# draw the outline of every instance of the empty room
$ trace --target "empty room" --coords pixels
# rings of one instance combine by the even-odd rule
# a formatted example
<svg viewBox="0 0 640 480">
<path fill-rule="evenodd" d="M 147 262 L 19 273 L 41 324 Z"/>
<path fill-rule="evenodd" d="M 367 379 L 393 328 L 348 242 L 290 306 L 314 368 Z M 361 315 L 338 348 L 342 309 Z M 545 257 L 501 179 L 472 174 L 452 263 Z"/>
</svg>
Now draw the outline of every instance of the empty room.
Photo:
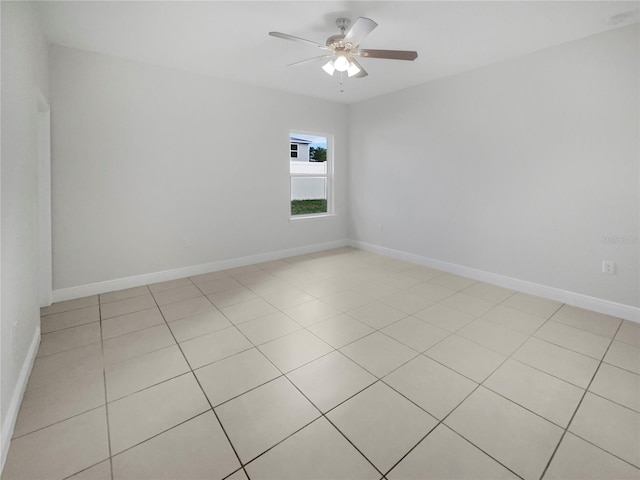
<svg viewBox="0 0 640 480">
<path fill-rule="evenodd" d="M 405 479 L 640 480 L 640 35 L 638 1 L 9 1 L 1 0 L 0 467 L 2 480 Z"/>
</svg>

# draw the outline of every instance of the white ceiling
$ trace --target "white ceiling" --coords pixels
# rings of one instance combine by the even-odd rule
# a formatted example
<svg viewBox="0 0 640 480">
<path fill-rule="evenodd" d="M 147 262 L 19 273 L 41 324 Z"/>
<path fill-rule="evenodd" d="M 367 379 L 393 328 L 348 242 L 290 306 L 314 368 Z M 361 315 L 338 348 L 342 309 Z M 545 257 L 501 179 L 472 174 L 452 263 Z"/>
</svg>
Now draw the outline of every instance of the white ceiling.
<svg viewBox="0 0 640 480">
<path fill-rule="evenodd" d="M 254 85 L 278 89 L 345 103 L 355 102 L 432 80 L 502 61 L 638 21 L 638 1 L 405 1 L 279 1 L 198 1 L 46 1 L 38 4 L 45 34 L 51 43 L 172 67 Z M 344 93 L 339 91 L 339 80 L 324 73 L 318 63 L 286 68 L 289 63 L 322 54 L 314 47 L 267 36 L 269 31 L 278 31 L 324 43 L 326 37 L 338 33 L 334 19 L 345 16 L 354 20 L 360 16 L 368 17 L 380 24 L 362 43 L 361 48 L 418 50 L 419 57 L 413 62 L 373 59 L 360 60 L 370 75 L 366 78 L 345 80 Z M 635 10 L 635 14 L 615 26 L 607 23 L 611 16 Z"/>
</svg>

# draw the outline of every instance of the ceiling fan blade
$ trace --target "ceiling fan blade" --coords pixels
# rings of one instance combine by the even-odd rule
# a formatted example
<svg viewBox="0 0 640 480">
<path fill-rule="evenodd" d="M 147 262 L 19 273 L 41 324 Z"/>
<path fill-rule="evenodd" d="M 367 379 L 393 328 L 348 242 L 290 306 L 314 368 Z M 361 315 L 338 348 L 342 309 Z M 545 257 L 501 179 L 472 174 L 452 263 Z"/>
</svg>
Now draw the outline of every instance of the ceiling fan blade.
<svg viewBox="0 0 640 480">
<path fill-rule="evenodd" d="M 353 75 L 353 78 L 362 78 L 367 76 L 368 74 L 361 64 L 355 60 L 356 59 L 351 58 L 351 62 L 357 66 L 360 70 L 356 75 Z"/>
<path fill-rule="evenodd" d="M 365 58 L 375 58 L 388 59 L 405 60 L 412 61 L 416 59 L 418 55 L 416 51 L 387 50 L 361 49 L 355 54 Z"/>
<path fill-rule="evenodd" d="M 363 39 L 372 31 L 379 25 L 372 20 L 368 18 L 363 17 L 359 17 L 354 23 L 346 34 L 344 38 L 344 43 L 351 43 L 354 47 L 358 46 Z"/>
<path fill-rule="evenodd" d="M 308 43 L 325 50 L 330 50 L 330 48 L 325 45 L 319 43 L 314 41 L 286 34 L 279 32 L 269 32 L 269 35 L 275 37 L 287 40 L 303 43 Z"/>
<path fill-rule="evenodd" d="M 332 53 L 331 55 L 324 55 L 311 58 L 296 62 L 286 65 L 289 67 L 294 66 L 298 66 L 304 64 L 309 63 L 323 59 L 327 59 L 335 57 Z"/>
</svg>

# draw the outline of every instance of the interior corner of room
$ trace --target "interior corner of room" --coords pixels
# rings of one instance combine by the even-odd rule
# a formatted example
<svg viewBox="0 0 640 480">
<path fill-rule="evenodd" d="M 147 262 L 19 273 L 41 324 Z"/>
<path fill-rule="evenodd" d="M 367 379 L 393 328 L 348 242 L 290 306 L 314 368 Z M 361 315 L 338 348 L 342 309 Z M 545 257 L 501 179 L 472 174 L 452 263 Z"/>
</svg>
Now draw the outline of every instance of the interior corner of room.
<svg viewBox="0 0 640 480">
<path fill-rule="evenodd" d="M 2 37 L 1 294 L 1 417 L 3 462 L 40 336 L 40 307 L 58 301 L 349 245 L 635 321 L 640 317 L 639 31 L 637 23 L 605 30 L 476 67 L 365 98 L 366 84 L 351 97 L 338 97 L 335 83 L 320 95 L 292 83 L 296 73 L 278 87 L 210 75 L 187 68 L 136 59 L 67 45 L 50 40 L 59 2 L 1 2 Z M 333 135 L 333 215 L 290 222 L 288 149 L 291 130 Z M 42 12 L 54 14 L 49 24 L 41 19 Z M 358 78 L 344 88 L 358 90 Z M 447 44 L 437 47 L 446 56 Z"/>
</svg>

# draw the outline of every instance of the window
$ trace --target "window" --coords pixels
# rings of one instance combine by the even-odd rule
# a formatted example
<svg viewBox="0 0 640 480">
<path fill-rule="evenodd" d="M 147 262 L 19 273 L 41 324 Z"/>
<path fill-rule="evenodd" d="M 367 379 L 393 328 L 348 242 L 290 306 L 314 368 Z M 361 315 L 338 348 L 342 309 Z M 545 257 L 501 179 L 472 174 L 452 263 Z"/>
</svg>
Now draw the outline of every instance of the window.
<svg viewBox="0 0 640 480">
<path fill-rule="evenodd" d="M 290 186 L 291 216 L 307 216 L 331 213 L 331 190 L 332 158 L 330 150 L 331 146 L 330 137 L 320 134 L 314 134 L 298 132 L 290 132 Z"/>
</svg>

